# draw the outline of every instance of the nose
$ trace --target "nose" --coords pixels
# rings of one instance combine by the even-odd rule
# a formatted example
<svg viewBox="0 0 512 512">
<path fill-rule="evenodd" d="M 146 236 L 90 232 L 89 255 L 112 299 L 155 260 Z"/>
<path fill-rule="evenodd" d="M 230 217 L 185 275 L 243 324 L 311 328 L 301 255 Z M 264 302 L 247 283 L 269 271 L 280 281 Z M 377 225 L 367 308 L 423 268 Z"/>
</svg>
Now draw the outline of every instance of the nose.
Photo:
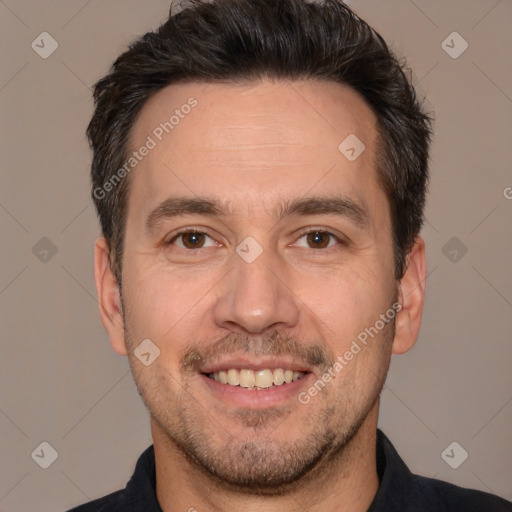
<svg viewBox="0 0 512 512">
<path fill-rule="evenodd" d="M 220 327 L 240 332 L 259 333 L 278 327 L 294 327 L 300 318 L 299 298 L 294 294 L 289 274 L 286 273 L 285 262 L 279 262 L 277 257 L 271 255 L 269 250 L 265 250 L 255 261 L 248 263 L 237 254 L 233 254 L 232 269 L 226 276 L 224 282 L 220 283 L 219 293 L 214 311 L 215 322 Z"/>
</svg>

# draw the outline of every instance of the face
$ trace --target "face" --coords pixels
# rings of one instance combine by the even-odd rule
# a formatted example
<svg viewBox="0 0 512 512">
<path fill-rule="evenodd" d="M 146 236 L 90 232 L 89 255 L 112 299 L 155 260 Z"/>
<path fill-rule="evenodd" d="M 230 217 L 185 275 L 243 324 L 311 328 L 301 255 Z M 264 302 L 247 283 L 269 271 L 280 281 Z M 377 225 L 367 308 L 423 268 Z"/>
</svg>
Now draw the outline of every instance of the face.
<svg viewBox="0 0 512 512">
<path fill-rule="evenodd" d="M 394 278 L 391 220 L 388 201 L 378 181 L 375 165 L 376 118 L 357 92 L 335 83 L 263 81 L 252 85 L 216 84 L 186 84 L 169 86 L 150 99 L 139 116 L 131 134 L 132 150 L 152 145 L 131 175 L 122 268 L 123 325 L 109 331 L 114 349 L 128 354 L 136 384 L 152 416 L 153 428 L 212 477 L 246 489 L 272 491 L 294 482 L 332 456 L 339 454 L 376 407 L 392 353 L 396 317 L 390 312 L 400 290 Z M 140 343 L 148 339 L 144 351 L 147 366 L 136 357 Z M 172 129 L 161 127 L 175 113 Z M 348 147 L 338 145 L 350 135 Z"/>
</svg>

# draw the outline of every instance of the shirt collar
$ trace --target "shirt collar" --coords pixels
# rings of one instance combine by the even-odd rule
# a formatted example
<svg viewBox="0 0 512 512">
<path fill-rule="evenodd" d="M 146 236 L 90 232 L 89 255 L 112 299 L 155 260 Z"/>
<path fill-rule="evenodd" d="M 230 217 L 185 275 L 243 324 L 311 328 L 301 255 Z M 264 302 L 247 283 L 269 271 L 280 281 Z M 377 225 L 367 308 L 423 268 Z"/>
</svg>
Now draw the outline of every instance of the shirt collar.
<svg viewBox="0 0 512 512">
<path fill-rule="evenodd" d="M 163 512 L 158 502 L 156 494 L 156 472 L 154 446 L 152 445 L 141 454 L 138 460 L 133 474 L 126 487 L 127 500 L 131 506 L 130 510 L 139 512 Z"/>
</svg>

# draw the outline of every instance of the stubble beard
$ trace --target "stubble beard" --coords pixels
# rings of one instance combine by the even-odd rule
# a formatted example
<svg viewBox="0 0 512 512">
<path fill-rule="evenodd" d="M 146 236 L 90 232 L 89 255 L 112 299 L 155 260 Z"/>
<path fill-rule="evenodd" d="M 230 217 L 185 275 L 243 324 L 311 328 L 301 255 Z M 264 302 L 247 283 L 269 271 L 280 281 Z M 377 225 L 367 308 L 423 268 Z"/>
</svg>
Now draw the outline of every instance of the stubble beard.
<svg viewBox="0 0 512 512">
<path fill-rule="evenodd" d="M 234 417 L 230 416 L 221 424 L 209 415 L 189 392 L 190 382 L 178 383 L 176 376 L 172 376 L 169 371 L 154 363 L 152 373 L 142 367 L 133 355 L 133 350 L 128 350 L 131 367 L 138 391 L 156 424 L 174 451 L 178 450 L 189 464 L 216 485 L 240 494 L 264 496 L 278 496 L 287 494 L 298 488 L 306 475 L 313 473 L 317 476 L 328 475 L 336 465 L 338 469 L 348 466 L 349 462 L 358 456 L 357 447 L 351 446 L 352 441 L 379 399 L 388 370 L 395 325 L 394 319 L 381 331 L 379 339 L 371 341 L 381 345 L 379 358 L 381 362 L 376 374 L 369 371 L 365 385 L 368 390 L 362 400 L 355 399 L 360 383 L 346 382 L 342 388 L 336 389 L 333 383 L 329 383 L 330 402 L 320 394 L 311 400 L 324 400 L 324 405 L 315 415 L 312 410 L 299 427 L 301 436 L 293 441 L 274 440 L 272 433 L 278 429 L 297 428 L 292 412 L 299 407 L 305 407 L 298 403 L 284 408 L 274 408 L 263 410 L 238 410 Z M 234 422 L 246 428 L 247 435 L 237 437 L 224 428 Z M 124 321 L 127 347 L 132 346 L 128 322 Z M 171 392 L 170 383 L 180 391 Z M 220 436 L 221 442 L 216 444 L 213 439 Z"/>
</svg>

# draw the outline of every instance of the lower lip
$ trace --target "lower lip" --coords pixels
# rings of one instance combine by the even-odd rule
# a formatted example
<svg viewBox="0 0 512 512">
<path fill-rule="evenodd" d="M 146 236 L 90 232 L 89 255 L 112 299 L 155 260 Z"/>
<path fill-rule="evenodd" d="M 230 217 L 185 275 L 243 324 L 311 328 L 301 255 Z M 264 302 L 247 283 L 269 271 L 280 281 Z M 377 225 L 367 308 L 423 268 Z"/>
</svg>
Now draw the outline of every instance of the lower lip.
<svg viewBox="0 0 512 512">
<path fill-rule="evenodd" d="M 307 387 L 310 381 L 313 377 L 313 373 L 308 373 L 296 381 L 267 389 L 249 389 L 238 386 L 232 386 L 228 384 L 223 384 L 202 374 L 200 376 L 203 381 L 209 388 L 220 400 L 233 405 L 249 409 L 255 409 L 281 405 L 291 399 L 297 399 L 299 392 L 303 387 Z"/>
</svg>

